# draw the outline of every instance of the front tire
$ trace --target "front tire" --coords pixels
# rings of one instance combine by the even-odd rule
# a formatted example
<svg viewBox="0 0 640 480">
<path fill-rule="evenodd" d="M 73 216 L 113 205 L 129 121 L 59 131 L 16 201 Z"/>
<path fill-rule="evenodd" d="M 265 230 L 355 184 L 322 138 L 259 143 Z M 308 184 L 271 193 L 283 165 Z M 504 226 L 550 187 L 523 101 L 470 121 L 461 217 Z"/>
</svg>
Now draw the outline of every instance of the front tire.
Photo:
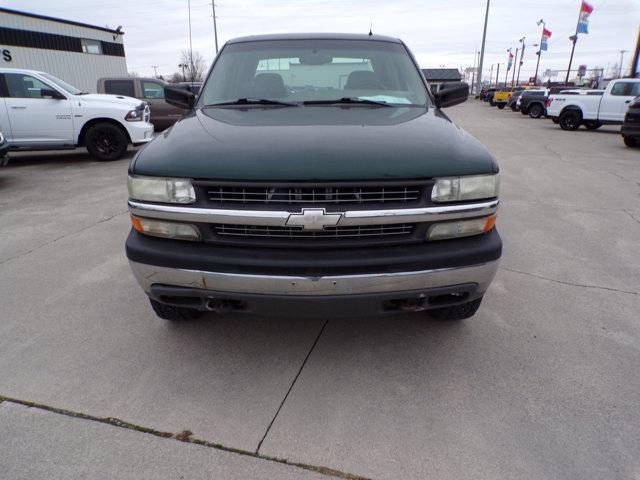
<svg viewBox="0 0 640 480">
<path fill-rule="evenodd" d="M 429 316 L 437 320 L 458 321 L 472 317 L 476 313 L 480 306 L 483 296 L 475 300 L 458 305 L 431 310 L 427 312 Z"/>
<path fill-rule="evenodd" d="M 505 105 L 504 104 L 501 104 L 497 105 L 498 109 L 502 109 L 501 110 L 505 108 Z"/>
<path fill-rule="evenodd" d="M 157 316 L 165 320 L 174 321 L 186 321 L 198 319 L 204 314 L 204 312 L 197 310 L 181 307 L 166 305 L 152 299 L 149 299 L 151 305 Z"/>
<path fill-rule="evenodd" d="M 92 157 L 100 161 L 112 161 L 121 158 L 127 150 L 128 142 L 127 136 L 119 126 L 106 122 L 101 122 L 93 125 L 88 129 L 85 135 L 85 146 Z"/>
<path fill-rule="evenodd" d="M 533 104 L 529 109 L 529 116 L 532 118 L 537 119 L 539 118 L 544 114 L 542 106 L 538 104 Z"/>
<path fill-rule="evenodd" d="M 559 119 L 559 123 L 560 127 L 564 130 L 570 131 L 577 130 L 580 126 L 582 122 L 582 115 L 580 111 L 576 110 L 569 110 L 561 112 Z"/>
</svg>

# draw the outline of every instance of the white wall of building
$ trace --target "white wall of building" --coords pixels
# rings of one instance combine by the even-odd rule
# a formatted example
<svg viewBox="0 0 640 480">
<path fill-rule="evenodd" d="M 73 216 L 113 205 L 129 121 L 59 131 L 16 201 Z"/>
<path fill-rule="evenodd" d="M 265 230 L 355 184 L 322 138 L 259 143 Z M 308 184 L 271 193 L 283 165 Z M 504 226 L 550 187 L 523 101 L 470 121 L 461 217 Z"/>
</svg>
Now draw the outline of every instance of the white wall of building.
<svg viewBox="0 0 640 480">
<path fill-rule="evenodd" d="M 12 61 L 8 61 L 0 54 L 0 66 L 7 68 L 23 68 L 48 72 L 87 92 L 96 92 L 98 78 L 108 76 L 127 76 L 126 57 L 43 49 L 0 44 L 0 51 L 9 49 Z M 43 19 L 8 13 L 0 11 L 0 26 L 15 29 L 41 32 L 123 44 L 123 36 L 118 34 L 114 40 L 114 33 L 105 31 Z"/>
</svg>

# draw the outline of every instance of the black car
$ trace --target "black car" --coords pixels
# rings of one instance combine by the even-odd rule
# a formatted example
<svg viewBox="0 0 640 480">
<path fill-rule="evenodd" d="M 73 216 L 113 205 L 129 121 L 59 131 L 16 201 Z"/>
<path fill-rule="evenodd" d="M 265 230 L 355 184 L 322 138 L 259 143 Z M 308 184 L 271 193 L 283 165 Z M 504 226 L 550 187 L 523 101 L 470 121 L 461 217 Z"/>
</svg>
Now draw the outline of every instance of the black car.
<svg viewBox="0 0 640 480">
<path fill-rule="evenodd" d="M 631 147 L 640 147 L 640 97 L 636 97 L 632 103 L 629 106 L 625 116 L 624 122 L 621 128 L 621 135 L 626 146 Z"/>
<path fill-rule="evenodd" d="M 507 103 L 507 106 L 513 111 L 517 111 L 519 108 L 517 101 L 524 91 L 525 90 L 514 91 Z"/>
<path fill-rule="evenodd" d="M 527 90 L 522 93 L 519 104 L 519 110 L 524 115 L 528 115 L 532 118 L 541 118 L 546 112 L 546 108 L 547 90 Z"/>
<path fill-rule="evenodd" d="M 493 93 L 498 89 L 494 87 L 492 87 L 487 89 L 483 89 L 480 94 L 480 99 L 484 101 L 484 102 L 488 102 L 489 100 L 493 95 Z"/>
</svg>

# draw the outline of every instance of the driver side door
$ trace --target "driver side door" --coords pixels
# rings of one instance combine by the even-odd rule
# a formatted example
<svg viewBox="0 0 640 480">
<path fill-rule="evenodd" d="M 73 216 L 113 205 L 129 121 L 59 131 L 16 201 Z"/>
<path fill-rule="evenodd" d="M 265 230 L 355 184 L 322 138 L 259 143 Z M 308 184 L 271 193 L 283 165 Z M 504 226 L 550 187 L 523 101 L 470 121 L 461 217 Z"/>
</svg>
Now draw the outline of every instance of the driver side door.
<svg viewBox="0 0 640 480">
<path fill-rule="evenodd" d="M 2 78 L 5 88 L 5 106 L 10 126 L 10 135 L 8 139 L 13 145 L 18 146 L 22 145 L 31 147 L 46 146 L 66 146 L 75 144 L 71 101 L 65 93 L 63 99 L 56 99 L 41 95 L 45 89 L 59 91 L 43 81 L 29 74 L 15 73 L 3 73 Z"/>
</svg>

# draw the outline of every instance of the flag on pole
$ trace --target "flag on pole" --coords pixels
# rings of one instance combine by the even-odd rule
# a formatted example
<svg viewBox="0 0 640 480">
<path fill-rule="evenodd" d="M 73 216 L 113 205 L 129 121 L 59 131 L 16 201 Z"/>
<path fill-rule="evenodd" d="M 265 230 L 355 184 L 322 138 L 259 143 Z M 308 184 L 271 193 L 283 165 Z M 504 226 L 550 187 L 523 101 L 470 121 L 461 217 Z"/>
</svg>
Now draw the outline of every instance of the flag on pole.
<svg viewBox="0 0 640 480">
<path fill-rule="evenodd" d="M 553 33 L 545 28 L 543 28 L 543 30 L 540 48 L 541 51 L 547 51 L 548 45 L 548 40 L 549 38 L 552 34 Z"/>
<path fill-rule="evenodd" d="M 593 10 L 593 7 L 585 1 L 583 0 L 582 3 L 578 23 L 577 29 L 577 33 L 582 33 L 589 34 L 588 29 L 589 17 Z"/>
<path fill-rule="evenodd" d="M 507 67 L 507 71 L 509 71 L 511 68 L 513 63 L 514 55 L 510 52 L 509 51 L 508 63 Z"/>
</svg>

